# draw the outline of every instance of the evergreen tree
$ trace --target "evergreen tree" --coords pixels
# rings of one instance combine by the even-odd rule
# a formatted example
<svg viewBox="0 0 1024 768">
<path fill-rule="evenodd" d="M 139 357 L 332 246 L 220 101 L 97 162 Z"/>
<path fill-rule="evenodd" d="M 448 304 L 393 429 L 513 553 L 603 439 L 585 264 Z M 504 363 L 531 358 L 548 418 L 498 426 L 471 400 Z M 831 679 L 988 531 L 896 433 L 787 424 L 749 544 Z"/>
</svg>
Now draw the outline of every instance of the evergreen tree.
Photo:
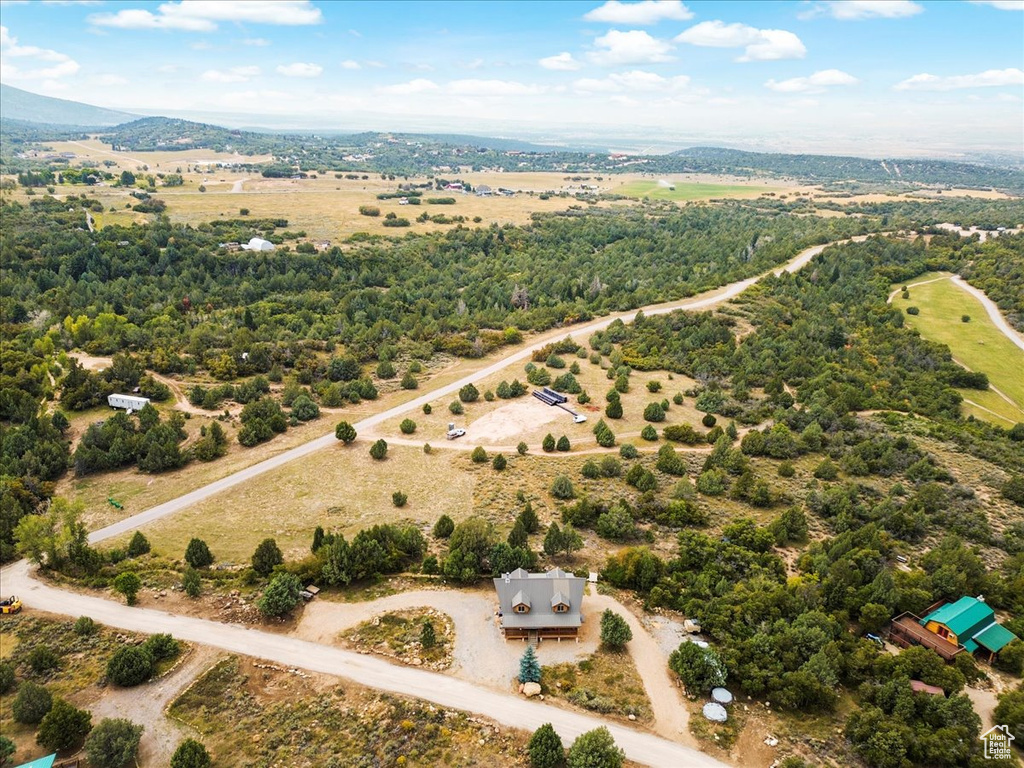
<svg viewBox="0 0 1024 768">
<path fill-rule="evenodd" d="M 563 743 L 551 724 L 547 723 L 536 730 L 529 741 L 528 750 L 530 758 L 531 768 L 557 768 L 563 764 L 565 757 Z"/>
<path fill-rule="evenodd" d="M 260 543 L 254 553 L 251 559 L 253 570 L 260 576 L 265 578 L 273 571 L 276 566 L 284 562 L 281 551 L 273 538 L 267 538 Z"/>
<path fill-rule="evenodd" d="M 520 660 L 519 669 L 519 679 L 520 683 L 525 683 L 530 682 L 539 683 L 541 678 L 541 670 L 532 645 L 528 645 Z"/>
</svg>

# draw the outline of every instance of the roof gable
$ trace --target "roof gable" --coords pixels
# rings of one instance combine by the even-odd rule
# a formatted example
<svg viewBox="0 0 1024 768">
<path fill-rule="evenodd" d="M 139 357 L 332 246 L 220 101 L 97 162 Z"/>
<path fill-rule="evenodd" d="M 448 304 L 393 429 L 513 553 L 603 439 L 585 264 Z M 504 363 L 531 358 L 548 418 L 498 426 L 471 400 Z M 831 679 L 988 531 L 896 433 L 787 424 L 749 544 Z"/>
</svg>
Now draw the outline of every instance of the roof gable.
<svg viewBox="0 0 1024 768">
<path fill-rule="evenodd" d="M 1002 650 L 1005 646 L 1017 638 L 1013 633 L 997 623 L 993 623 L 988 627 L 984 629 L 975 636 L 974 640 L 980 645 L 992 652 L 997 653 Z"/>
<path fill-rule="evenodd" d="M 954 603 L 945 605 L 925 617 L 922 623 L 926 624 L 930 621 L 945 625 L 952 632 L 956 634 L 962 643 L 973 636 L 973 634 L 986 626 L 994 620 L 994 610 L 981 600 L 973 597 L 965 596 Z"/>
</svg>

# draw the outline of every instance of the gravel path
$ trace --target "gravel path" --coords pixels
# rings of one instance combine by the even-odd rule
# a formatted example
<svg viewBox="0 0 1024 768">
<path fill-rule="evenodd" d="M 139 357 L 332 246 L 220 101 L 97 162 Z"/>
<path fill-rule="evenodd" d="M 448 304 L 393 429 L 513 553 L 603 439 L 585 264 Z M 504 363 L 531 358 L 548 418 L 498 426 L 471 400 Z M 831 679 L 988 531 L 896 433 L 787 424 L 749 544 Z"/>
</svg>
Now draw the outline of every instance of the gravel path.
<svg viewBox="0 0 1024 768">
<path fill-rule="evenodd" d="M 125 718 L 145 726 L 140 746 L 139 764 L 145 766 L 167 765 L 179 743 L 186 738 L 197 736 L 190 729 L 174 720 L 164 716 L 164 710 L 193 680 L 213 663 L 219 652 L 204 646 L 195 646 L 189 656 L 166 676 L 138 687 L 128 688 L 109 687 L 101 698 L 89 708 L 93 715 L 94 724 L 105 718 Z"/>
<path fill-rule="evenodd" d="M 539 702 L 497 692 L 453 677 L 395 665 L 370 656 L 324 646 L 297 638 L 150 609 L 129 607 L 109 600 L 60 590 L 31 578 L 28 563 L 22 560 L 0 571 L 4 591 L 17 593 L 28 607 L 71 616 L 87 615 L 105 625 L 143 633 L 168 632 L 182 639 L 239 654 L 253 656 L 304 669 L 344 677 L 377 689 L 430 701 L 445 707 L 483 714 L 504 725 L 531 731 L 550 721 L 565 743 L 571 743 L 576 737 L 599 726 L 606 726 L 629 759 L 650 766 L 685 766 L 689 768 L 722 768 L 725 764 L 690 747 L 645 732 Z"/>
</svg>

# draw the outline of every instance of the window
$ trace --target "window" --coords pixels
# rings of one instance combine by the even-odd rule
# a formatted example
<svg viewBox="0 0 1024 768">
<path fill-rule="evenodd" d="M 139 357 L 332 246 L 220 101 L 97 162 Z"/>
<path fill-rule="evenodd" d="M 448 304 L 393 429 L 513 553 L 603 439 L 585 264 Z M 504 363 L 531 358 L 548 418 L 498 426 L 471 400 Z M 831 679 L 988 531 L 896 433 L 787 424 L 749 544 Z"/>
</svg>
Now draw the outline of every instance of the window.
<svg viewBox="0 0 1024 768">
<path fill-rule="evenodd" d="M 949 634 L 949 630 L 944 626 L 938 626 L 937 634 L 944 638 L 948 638 Z"/>
<path fill-rule="evenodd" d="M 563 613 L 568 612 L 569 606 L 564 603 L 559 603 L 554 606 L 554 611 L 557 613 Z"/>
<path fill-rule="evenodd" d="M 530 607 L 523 603 L 521 603 L 513 607 L 514 612 L 521 614 L 529 613 Z"/>
</svg>

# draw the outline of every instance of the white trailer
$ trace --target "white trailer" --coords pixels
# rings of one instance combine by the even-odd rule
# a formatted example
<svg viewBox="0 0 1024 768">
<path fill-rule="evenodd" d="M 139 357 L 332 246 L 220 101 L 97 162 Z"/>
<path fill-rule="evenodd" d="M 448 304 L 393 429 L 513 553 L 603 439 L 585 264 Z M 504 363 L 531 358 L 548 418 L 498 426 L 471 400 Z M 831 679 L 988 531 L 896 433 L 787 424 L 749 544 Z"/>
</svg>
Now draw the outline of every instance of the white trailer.
<svg viewBox="0 0 1024 768">
<path fill-rule="evenodd" d="M 123 394 L 110 394 L 108 397 L 108 405 L 113 408 L 118 408 L 125 409 L 129 414 L 140 410 L 146 405 L 150 403 L 150 399 L 145 397 Z"/>
</svg>

